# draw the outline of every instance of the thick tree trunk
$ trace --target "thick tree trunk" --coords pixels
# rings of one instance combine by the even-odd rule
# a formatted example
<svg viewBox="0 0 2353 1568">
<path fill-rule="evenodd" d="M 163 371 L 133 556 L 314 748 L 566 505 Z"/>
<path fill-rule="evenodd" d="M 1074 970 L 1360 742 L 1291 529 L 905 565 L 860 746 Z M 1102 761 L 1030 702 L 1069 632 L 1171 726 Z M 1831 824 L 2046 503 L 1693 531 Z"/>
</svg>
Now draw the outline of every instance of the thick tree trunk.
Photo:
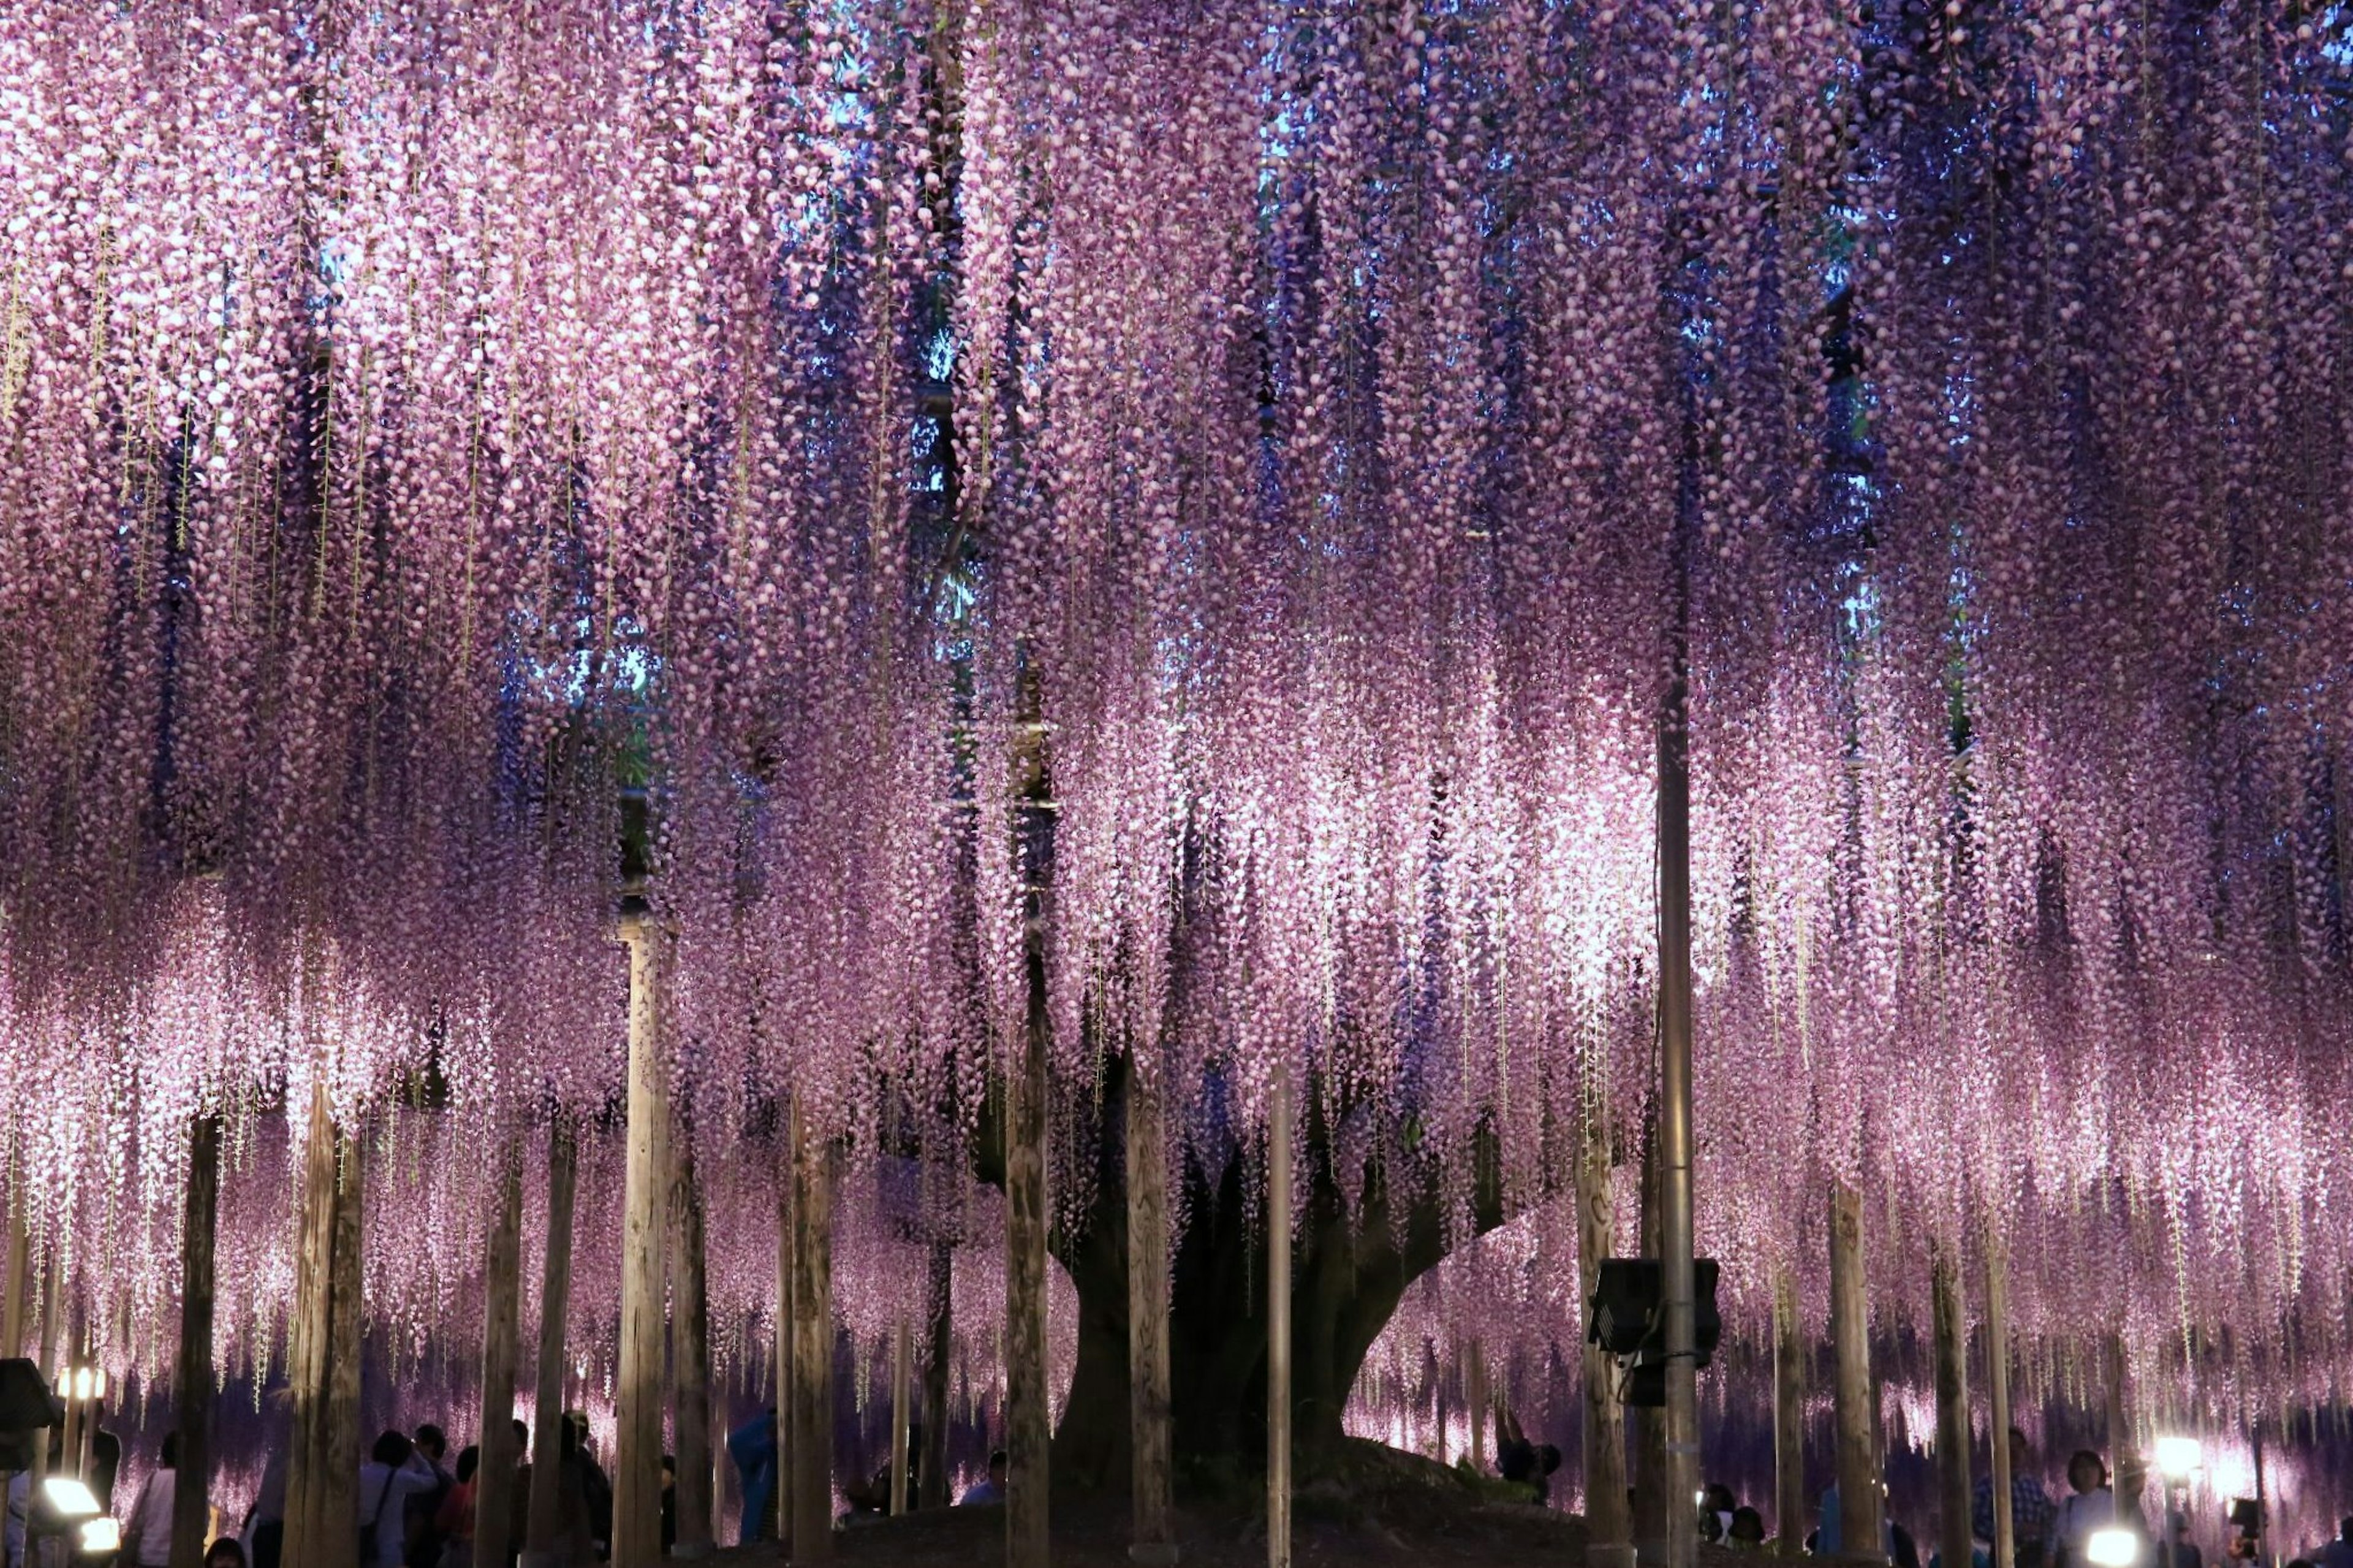
<svg viewBox="0 0 2353 1568">
<path fill-rule="evenodd" d="M 1328 1468 L 1343 1448 L 1342 1415 L 1366 1352 L 1411 1283 L 1440 1260 L 1447 1248 L 1435 1171 L 1368 1164 L 1356 1209 L 1346 1207 L 1319 1103 L 1311 1098 L 1293 1174 L 1298 1220 L 1291 1283 L 1294 1477 L 1303 1483 Z M 1267 1232 L 1245 1212 L 1242 1163 L 1235 1159 L 1219 1173 L 1213 1190 L 1195 1180 L 1173 1266 L 1170 1324 L 1171 1447 L 1179 1479 L 1212 1480 L 1240 1468 L 1260 1474 L 1266 1456 Z M 1069 1401 L 1054 1440 L 1053 1472 L 1076 1490 L 1123 1490 L 1131 1481 L 1127 1205 L 1116 1139 L 1104 1141 L 1103 1171 L 1088 1223 L 1074 1247 L 1056 1237 L 1079 1297 L 1078 1354 Z M 1481 1141 L 1472 1220 L 1481 1234 L 1504 1222 L 1499 1173 L 1491 1147 Z M 1127 1069 L 1116 1061 L 1108 1070 L 1103 1124 L 1113 1127 L 1124 1115 Z"/>
<path fill-rule="evenodd" d="M 832 1377 L 835 1339 L 831 1304 L 830 1251 L 833 1144 L 809 1129 L 797 1107 L 794 1117 L 795 1163 L 794 1170 L 794 1333 L 789 1482 L 796 1563 L 826 1561 L 833 1555 L 834 1407 Z"/>
</svg>

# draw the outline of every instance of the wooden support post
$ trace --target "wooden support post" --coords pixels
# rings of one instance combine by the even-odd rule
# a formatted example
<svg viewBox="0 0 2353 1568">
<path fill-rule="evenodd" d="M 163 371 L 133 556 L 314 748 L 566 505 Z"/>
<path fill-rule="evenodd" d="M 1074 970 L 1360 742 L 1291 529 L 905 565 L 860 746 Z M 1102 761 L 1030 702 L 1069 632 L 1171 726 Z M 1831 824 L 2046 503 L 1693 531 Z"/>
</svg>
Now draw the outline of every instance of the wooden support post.
<svg viewBox="0 0 2353 1568">
<path fill-rule="evenodd" d="M 562 1521 L 560 1446 L 566 1369 L 568 1303 L 577 1155 L 574 1134 L 560 1119 L 550 1126 L 549 1141 L 548 1213 L 535 1373 L 531 1482 L 523 1568 L 557 1568 Z"/>
<path fill-rule="evenodd" d="M 1292 1558 L 1292 1243 L 1293 1190 L 1291 1106 L 1287 1076 L 1278 1076 L 1274 1088 L 1268 1136 L 1267 1267 L 1268 1332 L 1268 1568 L 1290 1568 Z"/>
<path fill-rule="evenodd" d="M 1778 1552 L 1786 1557 L 1802 1554 L 1809 1510 L 1804 1481 L 1803 1433 L 1807 1375 L 1806 1348 L 1800 1335 L 1795 1279 L 1786 1265 L 1776 1272 L 1774 1293 L 1774 1434 Z"/>
<path fill-rule="evenodd" d="M 1051 1025 L 1047 994 L 1054 822 L 1039 676 L 1025 647 L 1018 694 L 1018 737 L 1014 744 L 1012 788 L 1016 802 L 1016 862 L 1023 889 L 1024 1024 L 1008 1065 L 1005 1131 L 1006 1247 L 1006 1337 L 1007 1568 L 1046 1568 L 1050 1561 L 1050 1447 L 1051 1415 L 1048 1365 L 1048 1243 L 1047 1108 Z"/>
<path fill-rule="evenodd" d="M 929 1509 L 946 1507 L 951 1500 L 946 1459 L 949 1430 L 950 1363 L 953 1352 L 953 1247 L 947 1241 L 934 1241 L 930 1248 L 927 1303 L 927 1344 L 923 1405 L 924 1413 L 923 1441 L 920 1468 L 919 1507 Z"/>
<path fill-rule="evenodd" d="M 1484 1476 L 1488 1467 L 1488 1428 L 1491 1419 L 1490 1393 L 1481 1342 L 1473 1337 L 1465 1346 L 1463 1369 L 1465 1402 L 1468 1411 L 1471 1461 L 1473 1472 Z"/>
<path fill-rule="evenodd" d="M 1177 1560 L 1173 1526 L 1173 1447 L 1171 1426 L 1170 1300 L 1164 1089 L 1156 1066 L 1131 1059 L 1124 1108 L 1132 1468 L 1131 1560 L 1146 1568 L 1166 1568 Z"/>
<path fill-rule="evenodd" d="M 216 1116 L 200 1115 L 190 1122 L 189 1165 L 184 1207 L 180 1340 L 173 1380 L 179 1447 L 170 1552 L 171 1568 L 201 1568 L 209 1519 L 215 1380 L 212 1352 L 215 1282 L 215 1248 L 219 1175 L 220 1122 Z"/>
<path fill-rule="evenodd" d="M 1046 1108 L 1048 1068 L 1042 947 L 1032 942 L 1029 1018 L 1014 1055 L 1008 1084 L 1007 1183 L 1006 1419 L 1008 1568 L 1046 1568 L 1049 1562 L 1050 1394 L 1048 1382 Z"/>
<path fill-rule="evenodd" d="M 791 1467 L 795 1563 L 824 1562 L 831 1557 L 834 1452 L 832 1378 L 834 1342 L 830 1268 L 832 1147 L 795 1106 L 795 1215 L 794 1331 Z"/>
<path fill-rule="evenodd" d="M 24 1338 L 27 1302 L 32 1288 L 29 1255 L 28 1194 L 20 1163 L 13 1169 L 8 1192 L 8 1226 L 4 1260 L 0 1265 L 0 1358 L 15 1358 L 25 1353 Z"/>
<path fill-rule="evenodd" d="M 778 1140 L 776 1182 L 777 1204 L 777 1306 L 774 1363 L 776 1453 L 774 1463 L 774 1515 L 779 1563 L 792 1558 L 794 1426 L 795 1285 L 797 1249 L 794 1198 L 797 1116 L 787 1108 Z"/>
<path fill-rule="evenodd" d="M 361 1418 L 363 1335 L 363 1181 L 360 1146 L 350 1135 L 339 1135 L 336 1145 L 338 1176 L 332 1228 L 332 1293 L 327 1349 L 326 1420 L 321 1453 L 325 1476 L 319 1493 L 323 1537 L 322 1561 L 331 1568 L 352 1568 L 358 1552 L 358 1475 L 363 1458 Z"/>
<path fill-rule="evenodd" d="M 1679 1501 L 1665 1490 L 1667 1430 L 1664 1412 L 1656 1406 L 1636 1406 L 1633 1423 L 1638 1458 L 1633 1485 L 1633 1523 L 1637 1560 L 1647 1568 L 1662 1563 L 1668 1551 L 1668 1512 L 1678 1506 L 1692 1510 L 1692 1494 L 1687 1490 Z M 1658 1142 L 1654 1117 L 1644 1139 L 1641 1196 L 1642 1257 L 1658 1258 L 1661 1243 Z"/>
<path fill-rule="evenodd" d="M 1840 1493 L 1841 1555 L 1857 1560 L 1883 1560 L 1883 1505 L 1874 1392 L 1870 1363 L 1868 1306 L 1862 1264 L 1860 1194 L 1841 1181 L 1831 1192 L 1830 1237 L 1837 1476 Z"/>
<path fill-rule="evenodd" d="M 1996 1220 L 1988 1214 L 1983 1252 L 1989 1392 L 1990 1411 L 1991 1486 L 1995 1530 L 1993 1568 L 2015 1568 L 2015 1524 L 2012 1502 L 2012 1457 L 2008 1435 L 2011 1427 L 2005 1248 Z"/>
<path fill-rule="evenodd" d="M 1616 1360 L 1588 1337 L 1580 1352 L 1583 1389 L 1581 1406 L 1584 1485 L 1589 1554 L 1598 1567 L 1632 1568 L 1632 1521 L 1627 1496 L 1627 1463 L 1624 1409 L 1620 1396 Z M 1599 1107 L 1589 1107 L 1583 1112 L 1577 1187 L 1580 1287 L 1588 1329 L 1592 1300 L 1598 1289 L 1601 1262 L 1616 1253 L 1609 1138 Z"/>
<path fill-rule="evenodd" d="M 891 1478 L 889 1509 L 893 1517 L 908 1511 L 910 1490 L 909 1485 L 912 1388 L 912 1333 L 908 1319 L 902 1312 L 896 1321 L 892 1351 Z"/>
<path fill-rule="evenodd" d="M 1662 1318 L 1665 1381 L 1662 1440 L 1666 1563 L 1672 1568 L 1694 1568 L 1697 1560 L 1699 1435 L 1696 1394 L 1693 1052 L 1687 679 L 1687 570 L 1680 525 L 1674 548 L 1678 610 L 1670 646 L 1672 675 L 1660 709 L 1657 746 L 1659 778 L 1657 809 L 1659 1118 L 1657 1144 Z"/>
<path fill-rule="evenodd" d="M 1938 1245 L 1932 1261 L 1932 1282 L 1936 1417 L 1936 1444 L 1940 1515 L 1938 1537 L 1943 1563 L 1968 1563 L 1972 1551 L 1970 1454 L 1971 1432 L 1966 1375 L 1968 1329 L 1957 1249 L 1947 1245 Z"/>
<path fill-rule="evenodd" d="M 710 1374 L 710 1336 L 704 1211 L 691 1147 L 683 1136 L 674 1138 L 676 1174 L 671 1196 L 680 1266 L 674 1284 L 677 1315 L 673 1357 L 676 1384 L 673 1440 L 676 1463 L 674 1559 L 697 1560 L 710 1556 L 713 1549 L 713 1482 Z"/>
<path fill-rule="evenodd" d="M 2126 1363 L 2121 1331 L 2113 1329 L 2105 1336 L 2104 1350 L 2107 1435 L 2116 1519 L 2120 1523 L 2136 1524 L 2143 1519 L 2143 1499 L 2147 1466 L 2137 1442 L 2128 1398 Z"/>
<path fill-rule="evenodd" d="M 611 1560 L 616 1568 L 650 1568 L 660 1560 L 660 1465 L 663 1434 L 669 1103 L 660 1003 L 660 935 L 650 918 L 637 914 L 625 920 L 621 934 L 629 950 L 629 1042 L 622 1294 Z"/>
<path fill-rule="evenodd" d="M 360 1173 L 357 1149 L 334 1121 L 323 1077 L 315 1079 L 306 1137 L 294 1306 L 289 1341 L 289 1383 L 292 1415 L 283 1560 L 324 1568 L 355 1568 L 357 1553 L 358 1369 Z"/>
<path fill-rule="evenodd" d="M 474 1568 L 507 1568 L 512 1555 L 513 1494 L 520 1459 L 512 1430 L 514 1394 L 517 1377 L 521 1229 L 520 1146 L 510 1142 L 499 1150 L 484 1262 L 485 1303 L 481 1401 L 475 1501 Z"/>
</svg>

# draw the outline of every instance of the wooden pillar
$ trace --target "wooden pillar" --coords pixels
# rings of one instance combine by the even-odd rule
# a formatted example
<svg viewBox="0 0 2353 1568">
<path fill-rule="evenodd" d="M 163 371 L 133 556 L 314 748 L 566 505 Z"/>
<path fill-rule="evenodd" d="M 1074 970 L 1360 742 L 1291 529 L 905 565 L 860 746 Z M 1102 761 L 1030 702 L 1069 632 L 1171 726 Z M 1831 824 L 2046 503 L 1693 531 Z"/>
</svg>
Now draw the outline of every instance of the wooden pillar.
<svg viewBox="0 0 2353 1568">
<path fill-rule="evenodd" d="M 20 1164 L 12 1173 L 8 1194 L 8 1226 L 4 1260 L 0 1265 L 0 1358 L 14 1358 L 24 1354 L 26 1310 L 32 1286 L 29 1260 L 28 1199 Z"/>
<path fill-rule="evenodd" d="M 794 1329 L 795 1226 L 794 1172 L 797 1120 L 786 1108 L 777 1137 L 777 1304 L 774 1353 L 774 1406 L 776 1441 L 772 1509 L 779 1562 L 790 1561 L 792 1536 L 792 1459 Z"/>
<path fill-rule="evenodd" d="M 621 933 L 629 952 L 629 1040 L 622 1292 L 611 1558 L 616 1568 L 649 1568 L 660 1559 L 660 1458 L 662 1455 L 669 1104 L 659 987 L 660 935 L 649 917 L 636 914 L 625 920 Z"/>
<path fill-rule="evenodd" d="M 1008 1089 L 1007 1184 L 1006 1412 L 1008 1568 L 1045 1568 L 1050 1561 L 1049 1521 L 1050 1409 L 1048 1378 L 1046 1107 L 1048 1071 L 1042 947 L 1032 942 L 1029 1018 L 1014 1055 Z"/>
<path fill-rule="evenodd" d="M 507 1568 L 512 1553 L 512 1499 L 520 1459 L 512 1430 L 514 1394 L 517 1378 L 521 1229 L 520 1147 L 510 1142 L 500 1151 L 494 1180 L 492 1221 L 488 1230 L 484 1264 L 485 1304 L 481 1401 L 475 1507 L 474 1568 Z"/>
<path fill-rule="evenodd" d="M 2105 1336 L 2104 1350 L 2107 1435 L 2117 1521 L 2135 1524 L 2142 1519 L 2147 1465 L 2136 1440 L 2126 1387 L 2126 1363 L 2121 1331 L 2113 1329 Z"/>
<path fill-rule="evenodd" d="M 1940 1514 L 1938 1539 L 1945 1563 L 1968 1563 L 1972 1552 L 1969 1408 L 1966 1378 L 1968 1331 L 1957 1255 L 1951 1246 L 1938 1245 L 1932 1262 L 1932 1276 L 1936 1435 L 1936 1443 Z"/>
<path fill-rule="evenodd" d="M 831 1558 L 834 1452 L 832 1378 L 834 1342 L 830 1269 L 831 1145 L 804 1118 L 797 1102 L 793 1118 L 795 1237 L 791 1470 L 794 1562 L 820 1562 Z"/>
<path fill-rule="evenodd" d="M 708 1557 L 713 1550 L 713 1483 L 710 1375 L 710 1329 L 707 1282 L 705 1218 L 691 1148 L 683 1136 L 675 1138 L 676 1173 L 671 1197 L 679 1260 L 673 1355 L 676 1386 L 673 1440 L 676 1463 L 674 1499 L 676 1530 L 672 1555 L 685 1561 Z"/>
<path fill-rule="evenodd" d="M 1276 1078 L 1268 1134 L 1267 1265 L 1268 1334 L 1268 1568 L 1290 1568 L 1292 1558 L 1292 1250 L 1293 1179 L 1291 1107 L 1287 1075 Z"/>
<path fill-rule="evenodd" d="M 888 1510 L 894 1517 L 907 1512 L 910 1500 L 909 1483 L 912 1388 L 912 1335 L 909 1321 L 902 1311 L 896 1321 L 892 1351 L 891 1483 Z"/>
<path fill-rule="evenodd" d="M 171 1568 L 201 1568 L 209 1518 L 215 1380 L 212 1353 L 215 1279 L 215 1249 L 219 1171 L 220 1125 L 217 1116 L 201 1115 L 190 1122 L 189 1165 L 184 1207 L 180 1339 L 174 1375 L 174 1402 L 179 1447 L 170 1553 Z"/>
<path fill-rule="evenodd" d="M 1468 1415 L 1471 1462 L 1474 1473 L 1485 1475 L 1488 1466 L 1488 1428 L 1491 1419 L 1490 1390 L 1481 1342 L 1474 1338 L 1468 1342 L 1464 1351 L 1464 1392 Z"/>
<path fill-rule="evenodd" d="M 2006 1254 L 1997 1224 L 1989 1213 L 1983 1253 L 1991 1456 L 1992 1497 L 1995 1530 L 1993 1568 L 2015 1568 L 2015 1525 L 2012 1504 L 2012 1463 L 2009 1434 L 2011 1425 L 2006 1284 Z"/>
<path fill-rule="evenodd" d="M 1697 1559 L 1699 1434 L 1696 1391 L 1692 986 L 1686 622 L 1688 591 L 1681 526 L 1677 529 L 1674 553 L 1678 587 L 1676 626 L 1670 641 L 1672 675 L 1659 717 L 1657 815 L 1659 1111 L 1657 1145 L 1662 1317 L 1665 1405 L 1662 1414 L 1666 1563 L 1670 1568 L 1694 1568 Z"/>
<path fill-rule="evenodd" d="M 1613 1568 L 1630 1568 L 1632 1524 L 1628 1500 L 1624 1410 L 1619 1393 L 1617 1362 L 1588 1336 L 1581 1351 L 1584 1489 L 1589 1552 L 1609 1552 Z M 1584 1111 L 1577 1188 L 1580 1288 L 1588 1326 L 1602 1261 L 1616 1252 L 1609 1140 L 1599 1107 Z"/>
<path fill-rule="evenodd" d="M 324 1568 L 355 1568 L 359 1522 L 356 1517 L 360 1183 L 358 1151 L 334 1122 L 323 1077 L 315 1080 L 307 1131 L 296 1271 L 296 1297 L 289 1339 L 289 1384 L 292 1416 L 284 1545 L 285 1561 Z"/>
<path fill-rule="evenodd" d="M 1051 1025 L 1047 993 L 1054 823 L 1039 674 L 1025 645 L 1018 696 L 1018 734 L 1014 747 L 1012 787 L 1016 800 L 1017 864 L 1023 889 L 1025 1018 L 1008 1066 L 1005 1146 L 1006 1236 L 1006 1337 L 1007 1568 L 1046 1568 L 1049 1563 L 1050 1398 L 1048 1373 L 1048 1235 L 1047 1108 Z"/>
<path fill-rule="evenodd" d="M 1842 1556 L 1860 1559 L 1883 1559 L 1883 1508 L 1874 1391 L 1871 1372 L 1867 1298 L 1862 1267 L 1860 1194 L 1841 1181 L 1833 1186 L 1831 1201 L 1831 1324 L 1834 1356 L 1834 1413 Z"/>
<path fill-rule="evenodd" d="M 338 1183 L 332 1228 L 332 1291 L 327 1354 L 329 1364 L 325 1403 L 326 1425 L 321 1453 L 325 1475 L 319 1493 L 323 1536 L 322 1562 L 331 1568 L 350 1568 L 358 1555 L 358 1472 L 364 1457 L 361 1426 L 363 1329 L 363 1196 L 361 1152 L 357 1141 L 346 1135 L 337 1138 Z"/>
<path fill-rule="evenodd" d="M 1131 1061 L 1125 1103 L 1129 1363 L 1132 1441 L 1132 1561 L 1149 1568 L 1164 1568 L 1176 1561 L 1173 1523 L 1173 1447 L 1171 1424 L 1170 1300 L 1164 1089 L 1156 1065 Z"/>
<path fill-rule="evenodd" d="M 574 1134 L 559 1118 L 549 1129 L 548 1213 L 535 1373 L 534 1416 L 532 1436 L 532 1477 L 523 1568 L 555 1568 L 561 1523 L 560 1442 L 566 1369 L 568 1302 L 577 1155 Z"/>
<path fill-rule="evenodd" d="M 1802 1553 L 1809 1511 L 1804 1479 L 1803 1434 L 1807 1375 L 1806 1349 L 1801 1336 L 1794 1276 L 1786 1266 L 1777 1271 L 1774 1291 L 1774 1438 L 1776 1485 L 1777 1551 L 1787 1557 Z"/>
<path fill-rule="evenodd" d="M 1669 1549 L 1667 1514 L 1673 1507 L 1693 1508 L 1689 1491 L 1679 1501 L 1665 1491 L 1666 1423 L 1663 1410 L 1653 1406 L 1636 1406 L 1633 1423 L 1639 1461 L 1633 1482 L 1633 1527 L 1638 1561 L 1646 1566 L 1662 1563 Z M 1641 1256 L 1656 1258 L 1661 1246 L 1658 1152 L 1655 1121 L 1646 1129 L 1641 1172 Z"/>
<path fill-rule="evenodd" d="M 925 1417 L 920 1474 L 919 1507 L 929 1509 L 945 1507 L 951 1502 L 947 1459 L 949 1428 L 950 1364 L 953 1352 L 953 1246 L 945 1241 L 934 1241 L 930 1248 L 927 1306 L 927 1348 L 923 1404 Z"/>
</svg>

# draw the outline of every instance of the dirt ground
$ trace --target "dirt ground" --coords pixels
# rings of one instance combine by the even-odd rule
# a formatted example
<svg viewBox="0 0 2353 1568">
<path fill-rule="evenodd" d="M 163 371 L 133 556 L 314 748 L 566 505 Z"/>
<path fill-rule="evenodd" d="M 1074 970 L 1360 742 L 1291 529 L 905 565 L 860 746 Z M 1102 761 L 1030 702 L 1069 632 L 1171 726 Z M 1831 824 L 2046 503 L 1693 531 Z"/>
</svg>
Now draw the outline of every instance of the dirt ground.
<svg viewBox="0 0 2353 1568">
<path fill-rule="evenodd" d="M 1347 1488 L 1326 1482 L 1303 1486 L 1294 1502 L 1294 1562 L 1298 1568 L 1351 1568 L 1360 1564 L 1422 1568 L 1514 1568 L 1518 1565 L 1582 1565 L 1587 1533 L 1581 1518 L 1498 1496 L 1500 1486 L 1482 1486 L 1427 1461 L 1368 1445 Z M 836 1531 L 836 1561 L 860 1568 L 984 1568 L 1004 1563 L 1004 1514 L 998 1507 L 915 1513 Z M 1128 1510 L 1124 1499 L 1056 1499 L 1051 1542 L 1056 1568 L 1127 1568 Z M 1267 1557 L 1262 1516 L 1247 1511 L 1178 1509 L 1178 1542 L 1186 1568 L 1262 1568 Z M 772 1544 L 719 1553 L 712 1563 L 730 1568 L 772 1568 L 777 1560 Z M 1735 1568 L 1732 1553 L 1704 1547 L 1702 1568 Z"/>
</svg>

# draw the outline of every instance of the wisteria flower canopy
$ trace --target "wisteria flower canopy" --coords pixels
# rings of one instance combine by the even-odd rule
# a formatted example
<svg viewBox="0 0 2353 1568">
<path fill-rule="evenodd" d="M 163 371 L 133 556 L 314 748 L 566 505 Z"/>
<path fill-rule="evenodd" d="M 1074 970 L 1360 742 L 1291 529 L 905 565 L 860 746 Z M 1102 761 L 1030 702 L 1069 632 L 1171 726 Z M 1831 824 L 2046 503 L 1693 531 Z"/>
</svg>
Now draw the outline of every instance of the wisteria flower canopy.
<svg viewBox="0 0 2353 1568">
<path fill-rule="evenodd" d="M 1024 791 L 1054 805 L 1047 971 L 1057 1097 L 1083 1109 L 1107 1059 L 1173 1086 L 1183 1161 L 1248 1144 L 1282 1073 L 1332 1139 L 1452 1174 L 1489 1139 L 1520 1211 L 1563 1188 L 1580 1117 L 1638 1131 L 1651 1073 L 1655 734 L 1672 664 L 1691 669 L 1701 1237 L 1746 1310 L 1774 1261 L 1812 1262 L 1824 1176 L 1867 1182 L 1891 1278 L 1985 1211 L 2011 1232 L 2025 1332 L 2064 1332 L 2092 1309 L 2085 1248 L 2127 1258 L 2137 1354 L 2232 1323 L 2331 1396 L 2347 1369 L 2348 943 L 2353 919 L 2353 12 L 2299 0 L 1365 4 L 1365 0 L 302 4 L 14 2 L 0 19 L 0 1067 L 19 1183 L 78 1255 L 122 1215 L 168 1230 L 188 1114 L 272 1115 L 322 1082 L 353 1125 L 408 1102 L 485 1122 L 604 1115 L 620 1086 L 623 972 L 610 943 L 625 815 L 670 951 L 668 1045 L 704 1171 L 719 1173 L 786 1089 L 824 1130 L 871 1144 L 911 1112 L 949 1142 L 976 1125 L 1023 1005 Z M 1088 1121 L 1057 1119 L 1058 1207 L 1083 1213 Z M 1575 1276 L 1567 1238 L 1528 1265 Z"/>
</svg>

